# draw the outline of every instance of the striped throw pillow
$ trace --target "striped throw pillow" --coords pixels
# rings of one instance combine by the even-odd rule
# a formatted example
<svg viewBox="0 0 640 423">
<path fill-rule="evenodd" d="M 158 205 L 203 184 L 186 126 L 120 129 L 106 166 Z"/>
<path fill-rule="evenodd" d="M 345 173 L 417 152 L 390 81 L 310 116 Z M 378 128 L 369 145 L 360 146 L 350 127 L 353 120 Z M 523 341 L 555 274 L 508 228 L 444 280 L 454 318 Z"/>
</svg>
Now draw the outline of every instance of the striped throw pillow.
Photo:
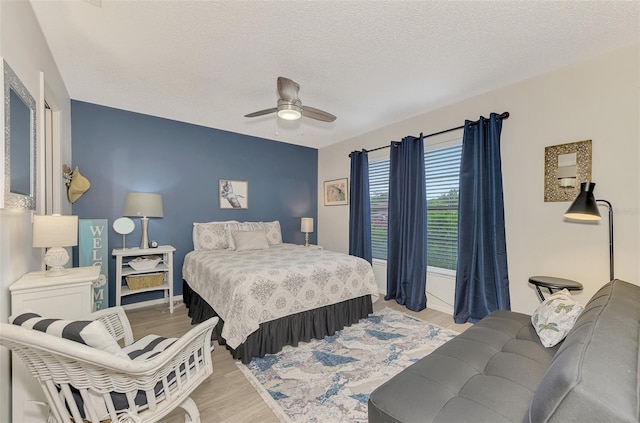
<svg viewBox="0 0 640 423">
<path fill-rule="evenodd" d="M 27 329 L 35 330 L 90 346 L 112 354 L 125 359 L 129 360 L 129 356 L 123 351 L 115 340 L 100 321 L 75 321 L 52 318 L 44 318 L 38 314 L 31 312 L 26 312 L 9 318 L 9 322 Z"/>
</svg>

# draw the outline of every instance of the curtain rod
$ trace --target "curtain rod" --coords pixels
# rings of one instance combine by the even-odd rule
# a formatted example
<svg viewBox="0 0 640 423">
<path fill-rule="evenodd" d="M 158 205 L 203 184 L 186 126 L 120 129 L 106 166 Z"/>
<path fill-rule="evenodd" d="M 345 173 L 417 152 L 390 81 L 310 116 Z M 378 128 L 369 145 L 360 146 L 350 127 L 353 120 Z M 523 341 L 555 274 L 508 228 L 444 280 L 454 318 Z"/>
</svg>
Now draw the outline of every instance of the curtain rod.
<svg viewBox="0 0 640 423">
<path fill-rule="evenodd" d="M 464 125 L 444 130 L 434 133 L 428 135 L 424 135 L 423 138 L 426 138 L 450 132 L 464 128 Z M 503 120 L 509 118 L 510 115 L 508 111 L 503 113 L 496 116 L 499 119 Z M 369 150 L 365 150 L 367 153 L 391 147 L 390 145 L 386 145 Z M 471 123 L 471 125 L 478 124 L 479 120 Z M 349 157 L 351 157 L 351 153 L 349 153 Z M 418 136 L 414 138 L 419 138 Z"/>
</svg>

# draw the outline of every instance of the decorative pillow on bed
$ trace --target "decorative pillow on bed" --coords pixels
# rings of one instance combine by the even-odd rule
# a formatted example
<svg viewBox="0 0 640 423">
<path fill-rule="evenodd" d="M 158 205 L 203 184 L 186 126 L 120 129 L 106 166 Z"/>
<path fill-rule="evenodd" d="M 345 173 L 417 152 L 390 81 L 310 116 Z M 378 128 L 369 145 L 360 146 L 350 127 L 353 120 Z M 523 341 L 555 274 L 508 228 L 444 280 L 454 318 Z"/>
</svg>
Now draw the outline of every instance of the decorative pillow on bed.
<svg viewBox="0 0 640 423">
<path fill-rule="evenodd" d="M 228 243 L 227 236 L 224 224 L 212 223 L 201 223 L 194 226 L 194 249 L 199 250 L 222 250 L 228 248 Z"/>
<path fill-rule="evenodd" d="M 238 251 L 255 250 L 268 249 L 269 247 L 265 230 L 261 230 L 241 231 L 235 230 L 231 233 L 235 244 L 235 250 Z"/>
<path fill-rule="evenodd" d="M 93 321 L 75 321 L 50 318 L 44 318 L 37 314 L 32 312 L 26 312 L 9 318 L 9 323 L 29 329 L 35 330 L 59 337 L 77 342 L 112 354 L 122 358 L 129 359 L 128 355 L 123 352 L 119 345 L 107 330 L 102 322 L 97 320 Z"/>
<path fill-rule="evenodd" d="M 233 231 L 243 231 L 260 230 L 263 228 L 256 222 L 247 222 L 239 223 L 229 223 L 225 225 L 225 227 L 229 249 L 234 250 L 236 249 L 235 243 L 232 234 Z"/>
<path fill-rule="evenodd" d="M 275 221 L 271 222 L 259 222 L 266 233 L 269 245 L 278 245 L 283 243 L 281 231 L 281 227 L 279 221 Z"/>
<path fill-rule="evenodd" d="M 532 323 L 542 343 L 546 347 L 553 347 L 564 339 L 573 326 L 576 320 L 585 307 L 573 300 L 568 290 L 565 289 L 553 294 L 542 303 L 535 311 L 531 318 Z"/>
<path fill-rule="evenodd" d="M 230 223 L 239 223 L 233 219 L 229 221 L 216 221 L 204 223 L 193 223 L 193 229 L 192 234 L 194 250 L 200 250 L 202 249 L 207 250 L 224 249 L 228 248 L 228 244 L 225 230 L 224 229 L 225 224 Z M 222 240 L 219 238 L 220 234 L 220 227 L 223 233 L 224 231 L 224 236 Z"/>
</svg>

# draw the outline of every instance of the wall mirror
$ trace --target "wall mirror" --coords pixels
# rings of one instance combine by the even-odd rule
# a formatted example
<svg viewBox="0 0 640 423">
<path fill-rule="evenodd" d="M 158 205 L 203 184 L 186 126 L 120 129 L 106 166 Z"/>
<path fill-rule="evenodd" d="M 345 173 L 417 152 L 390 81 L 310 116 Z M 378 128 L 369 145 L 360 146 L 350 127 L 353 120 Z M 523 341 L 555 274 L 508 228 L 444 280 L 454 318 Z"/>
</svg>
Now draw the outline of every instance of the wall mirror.
<svg viewBox="0 0 640 423">
<path fill-rule="evenodd" d="M 22 208 L 34 210 L 36 205 L 36 103 L 34 99 L 9 65 L 3 60 L 4 76 L 5 144 L 5 156 L 4 208 Z"/>
<path fill-rule="evenodd" d="M 545 202 L 569 201 L 573 201 L 579 192 L 581 182 L 586 182 L 591 181 L 591 171 L 592 151 L 591 140 L 583 141 L 546 147 L 545 150 L 545 183 L 544 198 Z"/>
</svg>

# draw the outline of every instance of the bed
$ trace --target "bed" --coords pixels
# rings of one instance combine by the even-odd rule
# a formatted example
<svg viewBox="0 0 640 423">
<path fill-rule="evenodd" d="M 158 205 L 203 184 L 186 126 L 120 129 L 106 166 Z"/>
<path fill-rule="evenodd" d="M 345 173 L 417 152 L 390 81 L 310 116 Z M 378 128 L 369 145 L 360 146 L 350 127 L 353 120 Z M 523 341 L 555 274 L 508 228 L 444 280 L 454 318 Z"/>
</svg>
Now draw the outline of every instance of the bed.
<svg viewBox="0 0 640 423">
<path fill-rule="evenodd" d="M 183 267 L 183 297 L 194 324 L 216 315 L 222 321 L 217 325 L 215 336 L 221 345 L 226 345 L 234 357 L 246 364 L 253 358 L 280 351 L 284 345 L 296 346 L 313 338 L 320 339 L 356 322 L 372 313 L 372 303 L 379 297 L 371 265 L 363 259 L 314 247 L 307 247 L 279 242 L 277 237 L 269 237 L 269 231 L 263 231 L 270 241 L 259 248 L 246 248 L 245 242 L 239 243 L 240 237 L 262 237 L 262 234 L 247 234 L 261 231 L 228 223 L 223 225 L 227 236 L 226 249 L 220 227 L 213 243 L 207 238 L 208 246 L 216 244 L 216 248 L 202 248 L 202 243 L 196 240 L 197 228 L 194 228 L 194 250 L 186 255 Z"/>
</svg>

